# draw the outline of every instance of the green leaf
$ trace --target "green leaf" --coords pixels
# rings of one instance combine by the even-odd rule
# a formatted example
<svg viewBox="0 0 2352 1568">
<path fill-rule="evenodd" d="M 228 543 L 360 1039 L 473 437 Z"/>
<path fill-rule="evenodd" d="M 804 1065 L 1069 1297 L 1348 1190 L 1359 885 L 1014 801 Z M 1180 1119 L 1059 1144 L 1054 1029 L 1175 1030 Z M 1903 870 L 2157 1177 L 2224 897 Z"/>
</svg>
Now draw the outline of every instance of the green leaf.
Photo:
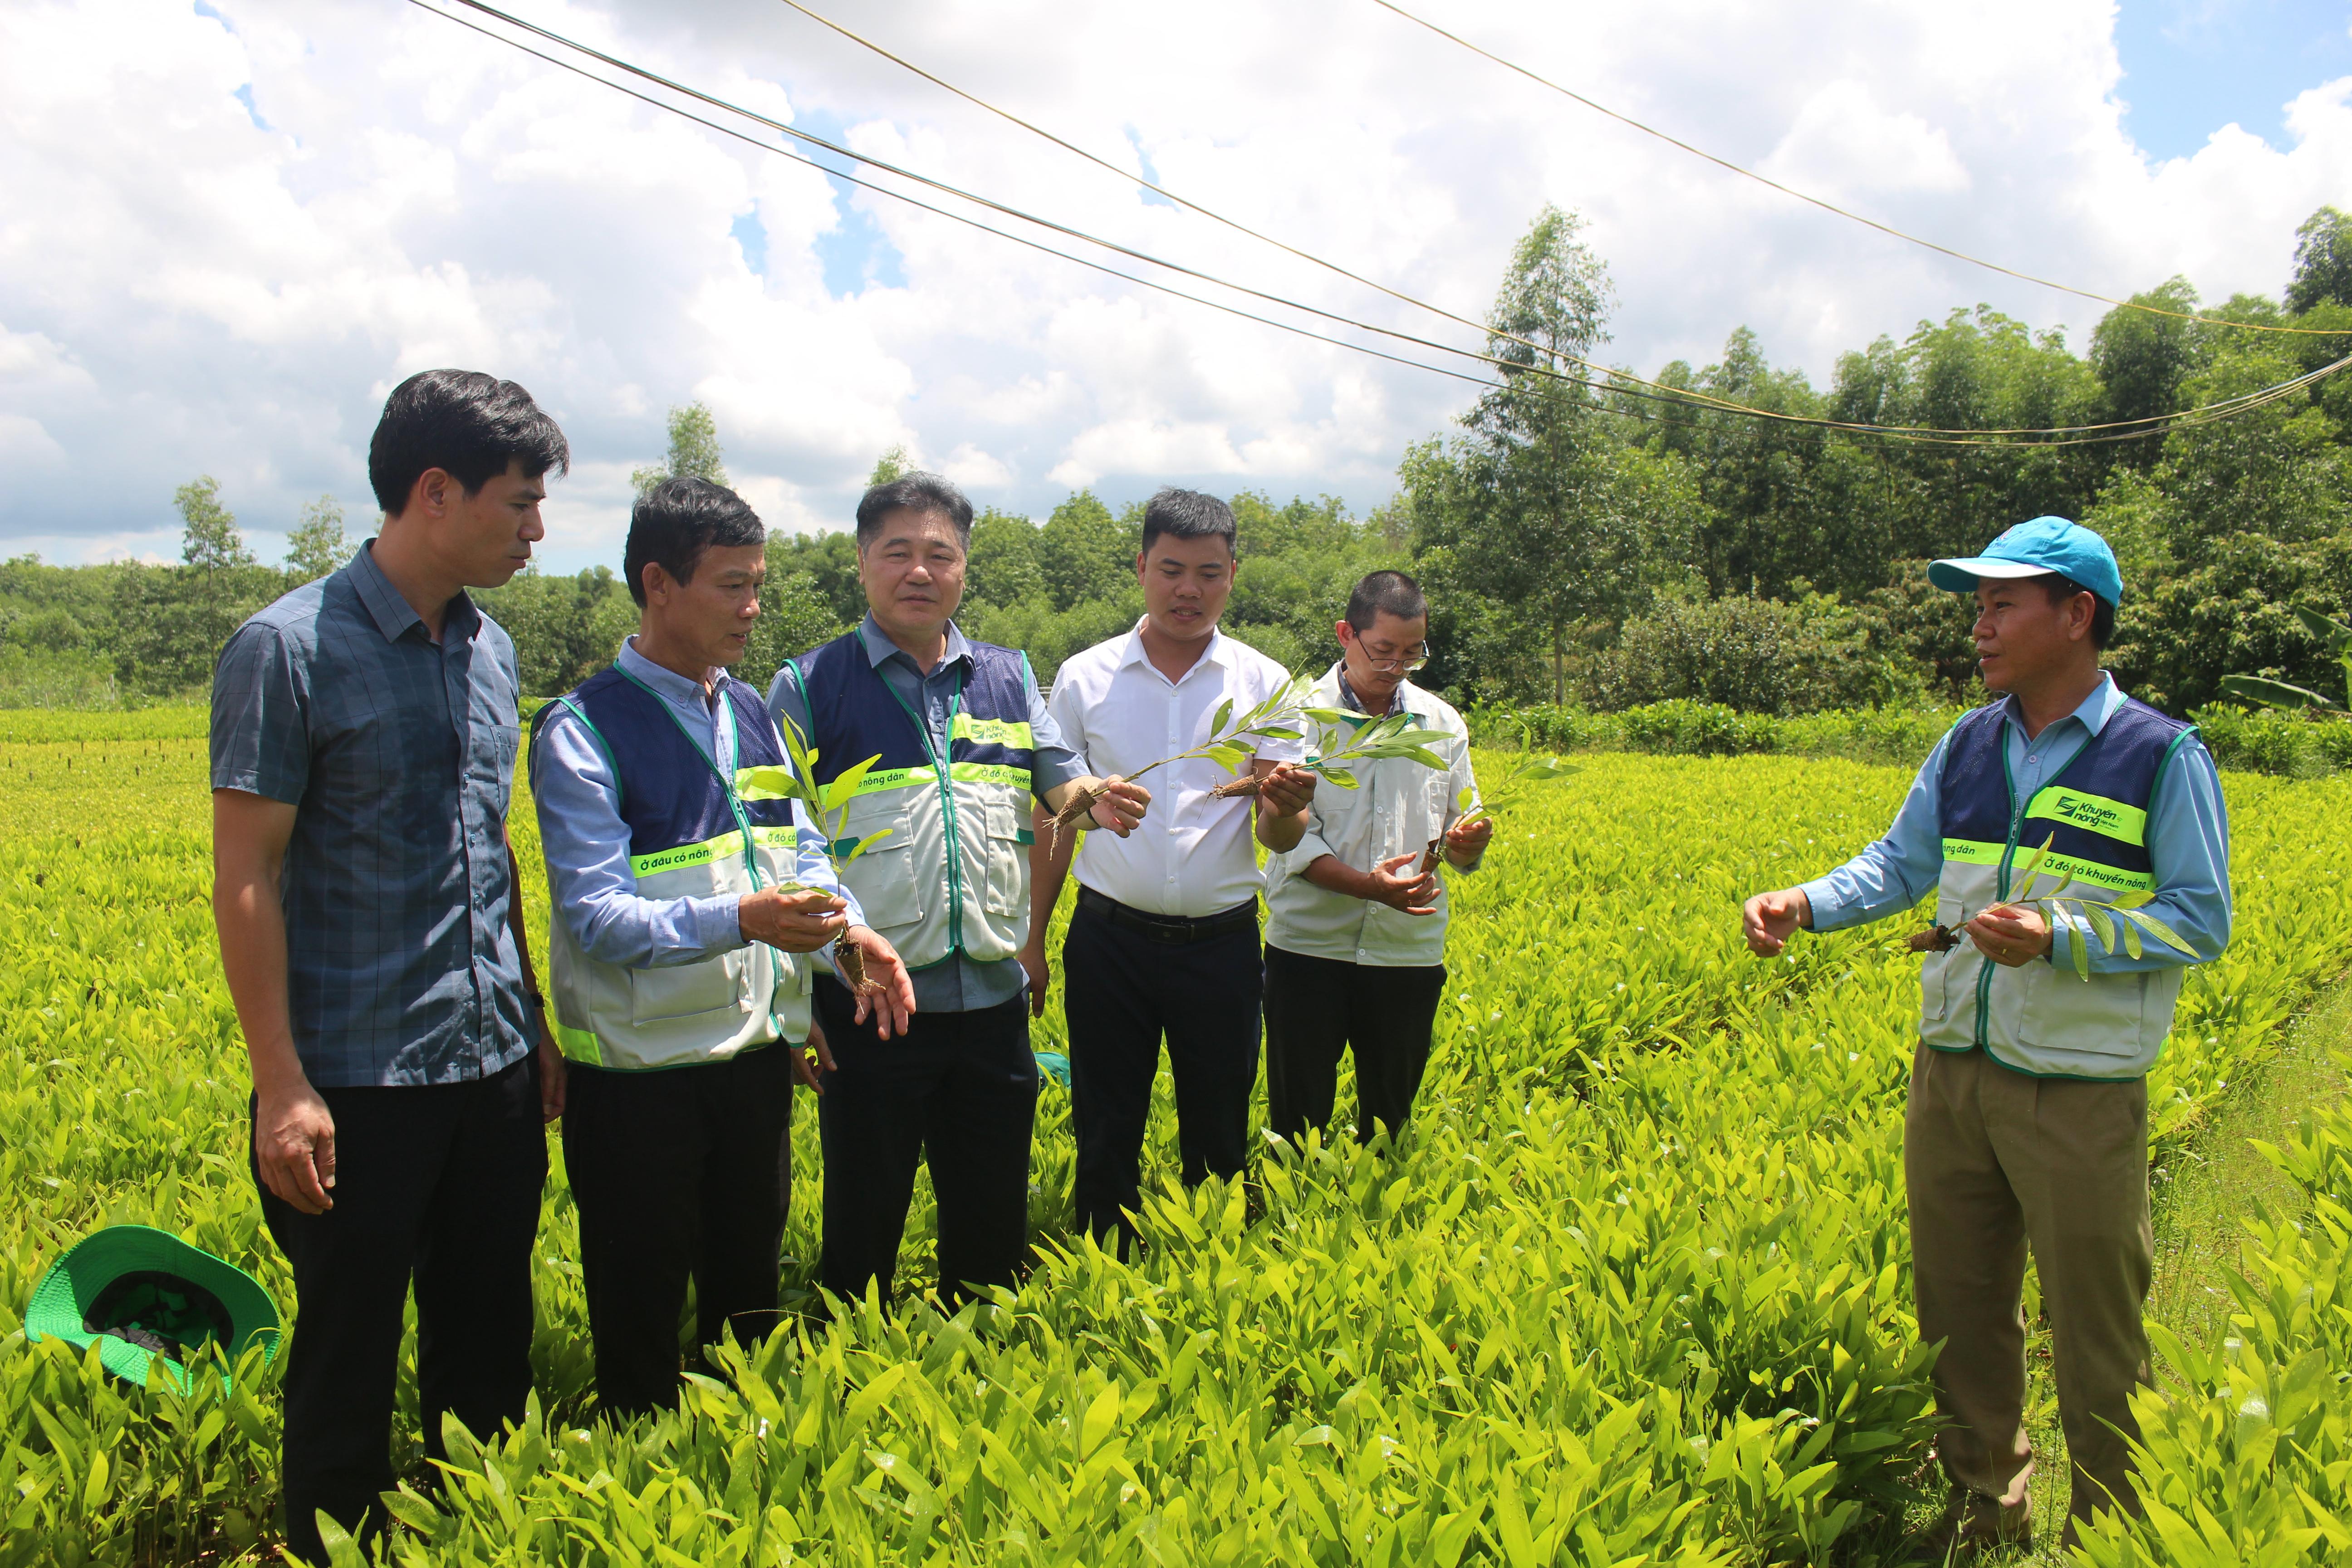
<svg viewBox="0 0 2352 1568">
<path fill-rule="evenodd" d="M 2070 944 L 2072 950 L 2074 965 L 2079 978 L 2086 983 L 2090 979 L 2088 945 L 2089 931 L 2070 920 L 2069 926 L 2073 939 Z"/>
<path fill-rule="evenodd" d="M 2029 898 L 2032 880 L 2038 867 L 2054 841 L 2054 831 L 2022 861 L 2016 865 L 2014 874 L 2016 879 L 2012 884 L 2013 897 L 2020 902 Z"/>
<path fill-rule="evenodd" d="M 2165 923 L 2142 909 L 2133 909 L 2125 917 L 2137 922 L 2172 948 L 2194 959 L 2198 957 L 2195 950 L 2182 940 Z"/>
<path fill-rule="evenodd" d="M 1471 805 L 1475 796 L 1475 787 L 1465 784 L 1456 793 L 1456 811 L 1466 811 Z"/>
<path fill-rule="evenodd" d="M 1320 775 L 1340 787 L 1352 790 L 1360 786 L 1352 773 L 1341 768 L 1328 767 L 1320 770 Z"/>
<path fill-rule="evenodd" d="M 2137 926 L 2128 918 L 2118 921 L 2126 949 L 2131 958 L 2137 960 L 2144 957 L 2144 948 Z"/>
<path fill-rule="evenodd" d="M 2294 613 L 2303 624 L 2331 653 L 2340 655 L 2352 650 L 2352 627 L 2309 608 L 2297 606 Z"/>
<path fill-rule="evenodd" d="M 867 773 L 880 760 L 878 752 L 845 771 L 822 789 L 822 808 L 830 811 L 842 809 L 856 795 L 858 787 Z"/>
<path fill-rule="evenodd" d="M 1363 717 L 1360 713 L 1329 707 L 1308 707 L 1299 710 L 1306 716 L 1327 725 L 1334 726 L 1349 723 Z"/>
<path fill-rule="evenodd" d="M 1302 732 L 1292 728 L 1268 725 L 1255 729 L 1249 732 L 1255 735 L 1265 738 L 1286 740 L 1299 740 L 1304 738 Z"/>
<path fill-rule="evenodd" d="M 2231 675 L 2222 678 L 2219 686 L 2223 694 L 2266 706 L 2284 709 L 2336 710 L 2339 704 L 2319 693 L 2290 683 L 2256 676 Z"/>
<path fill-rule="evenodd" d="M 1234 700 L 1229 697 L 1216 710 L 1210 727 L 1213 737 L 1221 735 L 1224 732 L 1226 724 L 1234 710 Z"/>
<path fill-rule="evenodd" d="M 837 866 L 845 867 L 859 858 L 882 838 L 889 836 L 896 830 L 889 827 L 882 827 L 853 842 L 846 853 L 836 856 Z"/>
<path fill-rule="evenodd" d="M 2136 889 L 2118 896 L 2111 900 L 2109 907 L 2117 910 L 2136 909 L 2151 901 L 2154 896 L 2152 891 L 2146 889 Z"/>
<path fill-rule="evenodd" d="M 2085 900 L 2080 906 L 2100 938 L 2107 952 L 2112 956 L 2117 949 L 2116 920 L 2096 902 Z"/>
</svg>

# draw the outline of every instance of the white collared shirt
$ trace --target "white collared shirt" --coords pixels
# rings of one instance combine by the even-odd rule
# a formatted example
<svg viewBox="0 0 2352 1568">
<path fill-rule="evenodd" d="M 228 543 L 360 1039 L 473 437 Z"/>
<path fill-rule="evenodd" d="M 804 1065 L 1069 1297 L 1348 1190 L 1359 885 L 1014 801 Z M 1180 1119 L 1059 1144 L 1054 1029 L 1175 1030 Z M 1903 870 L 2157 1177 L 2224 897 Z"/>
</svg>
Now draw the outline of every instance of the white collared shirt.
<svg viewBox="0 0 2352 1568">
<path fill-rule="evenodd" d="M 1459 868 L 1442 864 L 1434 914 L 1414 917 L 1379 902 L 1328 891 L 1307 880 L 1303 872 L 1316 858 L 1328 854 L 1353 869 L 1369 871 L 1385 858 L 1425 849 L 1460 813 L 1460 792 L 1466 788 L 1476 802 L 1466 725 L 1455 710 L 1443 700 L 1406 680 L 1399 687 L 1394 704 L 1411 715 L 1417 726 L 1449 737 L 1429 747 L 1449 764 L 1443 771 L 1403 758 L 1349 765 L 1360 786 L 1351 791 L 1320 781 L 1310 805 L 1307 833 L 1292 850 L 1267 858 L 1267 945 L 1305 955 L 1379 967 L 1433 966 L 1442 963 L 1450 908 L 1443 882 Z M 1346 708 L 1339 690 L 1341 667 L 1337 665 L 1316 685 L 1309 705 Z"/>
<path fill-rule="evenodd" d="M 1236 716 L 1280 691 L 1291 679 L 1278 663 L 1218 630 L 1181 680 L 1171 682 L 1150 664 L 1137 628 L 1069 658 L 1055 673 L 1048 706 L 1067 743 L 1083 754 L 1093 774 L 1128 776 L 1148 763 L 1206 743 L 1217 709 L 1231 697 Z M 1248 797 L 1213 801 L 1207 792 L 1235 775 L 1212 760 L 1192 760 L 1160 767 L 1139 781 L 1152 795 L 1145 821 L 1127 839 L 1101 830 L 1086 833 L 1074 867 L 1082 885 L 1150 914 L 1201 918 L 1223 912 L 1256 898 L 1262 885 L 1253 841 L 1253 801 Z M 1271 761 L 1298 761 L 1305 755 L 1301 742 L 1256 742 L 1255 754 Z"/>
</svg>

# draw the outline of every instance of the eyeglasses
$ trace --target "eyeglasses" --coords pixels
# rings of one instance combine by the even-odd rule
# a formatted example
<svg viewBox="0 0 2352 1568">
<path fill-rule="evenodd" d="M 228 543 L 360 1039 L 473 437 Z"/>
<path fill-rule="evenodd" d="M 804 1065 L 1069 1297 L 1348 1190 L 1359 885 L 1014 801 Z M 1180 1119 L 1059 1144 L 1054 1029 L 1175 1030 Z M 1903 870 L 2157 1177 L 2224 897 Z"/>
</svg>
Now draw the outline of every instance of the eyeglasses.
<svg viewBox="0 0 2352 1568">
<path fill-rule="evenodd" d="M 1382 655 L 1365 645 L 1364 649 L 1370 668 L 1375 671 L 1411 674 L 1427 666 L 1429 657 L 1425 646 L 1400 654 Z"/>
</svg>

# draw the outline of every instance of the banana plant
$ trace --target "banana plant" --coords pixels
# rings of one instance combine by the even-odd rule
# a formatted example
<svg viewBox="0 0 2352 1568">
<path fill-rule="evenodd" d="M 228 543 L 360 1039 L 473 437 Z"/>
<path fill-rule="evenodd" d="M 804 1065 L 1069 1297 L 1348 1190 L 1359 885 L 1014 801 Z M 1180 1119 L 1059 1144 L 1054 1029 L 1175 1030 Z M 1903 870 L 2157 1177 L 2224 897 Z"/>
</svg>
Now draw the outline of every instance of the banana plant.
<svg viewBox="0 0 2352 1568">
<path fill-rule="evenodd" d="M 2223 694 L 2269 707 L 2288 710 L 2307 710 L 2341 717 L 2347 711 L 2345 705 L 2309 689 L 2264 677 L 2233 674 L 2223 678 L 2219 686 Z M 2347 699 L 2352 699 L 2352 627 L 2308 608 L 2297 607 L 2293 613 L 2337 660 L 2345 673 Z"/>
<path fill-rule="evenodd" d="M 1425 873 L 1434 869 L 1442 858 L 1444 837 L 1456 827 L 1483 819 L 1492 821 L 1497 799 L 1507 801 L 1528 784 L 1559 779 L 1576 773 L 1577 768 L 1550 754 L 1528 756 L 1506 773 L 1482 800 L 1475 789 L 1465 785 L 1457 794 L 1454 812 L 1436 838 L 1430 840 L 1420 868 Z"/>
<path fill-rule="evenodd" d="M 2019 895 L 1996 907 L 2041 907 L 2053 930 L 2063 926 L 2074 931 L 2073 952 L 2075 973 L 2086 983 L 2090 977 L 2088 941 L 2095 933 L 2112 956 L 2120 945 L 2135 960 L 2145 955 L 2141 929 L 2194 962 L 2198 952 L 2164 922 L 2143 908 L 2155 897 L 2151 891 L 2139 889 L 2105 901 L 2066 892 L 2074 884 L 2071 872 L 2042 873 L 2041 867 L 2054 841 L 2054 832 L 2017 866 Z M 1914 952 L 1943 952 L 1959 945 L 1959 931 L 1939 924 L 1907 940 Z M 2034 880 L 2045 874 L 2060 876 L 2059 884 L 2047 894 L 2032 892 Z"/>
<path fill-rule="evenodd" d="M 745 800 L 797 799 L 824 839 L 825 853 L 837 881 L 843 879 L 847 868 L 893 829 L 885 826 L 856 839 L 847 837 L 846 816 L 863 781 L 880 758 L 878 753 L 845 770 L 828 784 L 818 784 L 815 769 L 819 755 L 788 715 L 779 720 L 789 759 L 788 766 L 761 766 L 746 770 L 738 782 L 738 794 Z M 854 994 L 881 989 L 865 972 L 863 954 L 844 931 L 830 949 L 838 976 Z"/>
</svg>

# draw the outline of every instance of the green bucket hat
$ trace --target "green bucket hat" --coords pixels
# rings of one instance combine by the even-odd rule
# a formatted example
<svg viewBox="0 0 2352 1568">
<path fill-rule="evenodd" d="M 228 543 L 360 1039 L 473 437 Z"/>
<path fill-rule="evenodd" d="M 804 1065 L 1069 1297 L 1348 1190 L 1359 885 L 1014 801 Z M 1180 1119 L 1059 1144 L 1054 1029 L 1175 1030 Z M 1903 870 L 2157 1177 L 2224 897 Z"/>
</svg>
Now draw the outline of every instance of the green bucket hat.
<svg viewBox="0 0 2352 1568">
<path fill-rule="evenodd" d="M 144 1386 L 151 1366 L 160 1361 L 182 1394 L 194 1388 L 186 1363 L 198 1358 L 206 1345 L 218 1345 L 232 1364 L 257 1336 L 266 1336 L 265 1359 L 274 1358 L 282 1326 L 278 1311 L 264 1288 L 241 1269 L 163 1231 L 140 1225 L 118 1225 L 95 1232 L 74 1246 L 47 1271 L 33 1293 L 24 1321 L 29 1339 L 56 1338 L 83 1348 L 97 1343 L 101 1363 L 116 1375 Z"/>
</svg>

